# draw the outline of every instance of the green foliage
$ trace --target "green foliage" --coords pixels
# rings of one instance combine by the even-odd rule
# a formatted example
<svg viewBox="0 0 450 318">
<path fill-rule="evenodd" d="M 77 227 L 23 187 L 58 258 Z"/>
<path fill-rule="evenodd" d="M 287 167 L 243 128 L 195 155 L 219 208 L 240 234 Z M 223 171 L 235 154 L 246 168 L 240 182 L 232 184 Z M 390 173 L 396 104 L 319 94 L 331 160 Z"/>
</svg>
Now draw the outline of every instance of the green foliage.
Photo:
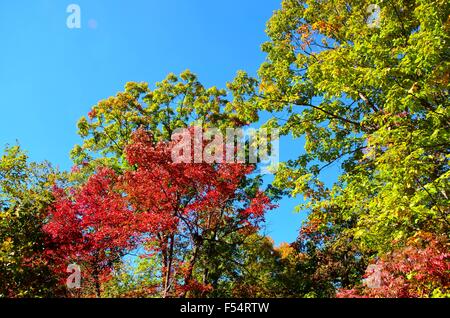
<svg viewBox="0 0 450 318">
<path fill-rule="evenodd" d="M 124 153 L 133 133 L 139 129 L 151 133 L 153 142 L 170 140 L 173 131 L 193 124 L 221 129 L 241 127 L 258 122 L 261 111 L 271 115 L 263 128 L 279 128 L 282 134 L 305 140 L 304 149 L 299 156 L 281 164 L 269 189 L 271 195 L 303 196 L 304 202 L 298 209 L 309 213 L 296 242 L 275 247 L 271 240 L 253 232 L 228 231 L 229 224 L 220 224 L 227 237 L 220 242 L 209 228 L 191 237 L 196 248 L 186 248 L 190 243 L 182 241 L 172 248 L 176 259 L 195 260 L 196 267 L 186 268 L 180 265 L 175 280 L 186 275 L 190 290 L 176 290 L 176 294 L 191 297 L 332 297 L 338 289 L 347 290 L 343 296 L 448 297 L 448 237 L 450 221 L 450 110 L 449 106 L 450 52 L 450 2 L 443 0 L 327 0 L 283 0 L 281 9 L 275 12 L 267 25 L 268 41 L 261 47 L 268 57 L 260 67 L 257 80 L 240 70 L 226 89 L 205 88 L 193 73 L 186 71 L 178 76 L 170 74 L 152 89 L 145 83 L 127 83 L 124 91 L 95 105 L 87 117 L 82 117 L 78 123 L 79 134 L 84 141 L 72 150 L 71 155 L 77 167 L 70 177 L 81 184 L 99 166 L 112 167 L 119 174 L 135 169 L 127 164 Z M 60 177 L 48 164 L 28 163 L 27 156 L 17 147 L 8 147 L 0 161 L 0 295 L 11 297 L 58 295 L 53 279 L 47 273 L 49 264 L 37 255 L 43 252 L 45 239 L 41 231 L 52 197 L 50 188 Z M 155 287 L 161 285 L 162 259 L 148 257 L 131 264 L 124 263 L 114 269 L 111 280 L 104 284 L 104 295 L 112 297 L 150 297 L 161 294 Z M 371 262 L 383 264 L 391 285 L 382 290 L 363 289 L 360 283 L 367 266 Z M 409 242 L 425 233 L 440 239 L 439 248 L 424 247 L 430 258 Z M 261 178 L 246 179 L 240 186 L 248 195 L 258 190 Z M 332 184 L 324 182 L 325 173 L 333 166 L 341 169 L 339 179 Z M 378 23 L 371 25 L 369 7 L 379 6 Z M 405 254 L 418 260 L 414 266 L 405 261 Z"/>
<path fill-rule="evenodd" d="M 103 297 L 157 297 L 158 293 L 157 286 L 160 286 L 162 282 L 161 274 L 161 261 L 155 256 L 151 256 L 141 255 L 142 257 L 125 260 L 113 270 L 112 278 L 103 285 Z"/>
<path fill-rule="evenodd" d="M 82 117 L 78 123 L 78 133 L 83 139 L 83 143 L 74 147 L 71 153 L 75 163 L 79 165 L 85 164 L 94 167 L 98 165 L 105 165 L 120 169 L 124 163 L 123 152 L 130 139 L 131 134 L 139 128 L 143 129 L 152 133 L 155 140 L 170 140 L 173 131 L 178 128 L 185 128 L 193 124 L 204 127 L 227 128 L 231 122 L 233 127 L 238 127 L 248 124 L 257 119 L 256 110 L 250 113 L 243 97 L 247 92 L 245 87 L 252 87 L 252 80 L 241 73 L 233 84 L 229 84 L 230 91 L 214 87 L 206 88 L 198 81 L 197 76 L 187 70 L 178 77 L 171 73 L 162 81 L 156 84 L 155 89 L 150 90 L 147 83 L 140 83 L 130 82 L 125 85 L 125 90 L 110 98 L 100 101 L 89 113 L 88 118 Z M 230 101 L 226 98 L 230 95 L 235 97 Z"/>
<path fill-rule="evenodd" d="M 317 249 L 338 256 L 345 246 L 352 246 L 356 254 L 347 256 L 357 259 L 386 252 L 404 244 L 408 238 L 423 230 L 448 235 L 450 221 L 449 198 L 449 159 L 450 113 L 448 93 L 449 83 L 449 18 L 450 7 L 448 1 L 308 1 L 286 0 L 269 21 L 267 30 L 270 40 L 262 46 L 268 57 L 259 72 L 260 79 L 258 107 L 262 110 L 288 115 L 286 119 L 280 121 L 274 115 L 265 126 L 279 127 L 283 133 L 305 138 L 305 154 L 283 164 L 273 185 L 283 188 L 287 186 L 293 195 L 303 194 L 307 202 L 301 208 L 310 212 L 306 226 L 311 232 L 298 239 L 313 241 Z M 321 181 L 327 167 L 339 164 L 342 172 L 339 181 L 330 187 Z M 380 6 L 380 26 L 374 27 L 368 24 L 368 6 L 374 3 Z M 335 273 L 329 280 L 336 284 L 354 280 L 348 272 L 345 278 Z"/>
<path fill-rule="evenodd" d="M 48 263 L 41 257 L 45 247 L 44 243 L 45 237 L 41 229 L 44 223 L 47 210 L 52 201 L 50 189 L 56 179 L 57 174 L 48 163 L 29 163 L 27 155 L 17 146 L 7 147 L 3 155 L 0 159 L 0 286 L 0 297 L 37 297 L 58 295 L 55 282 L 48 267 Z"/>
</svg>

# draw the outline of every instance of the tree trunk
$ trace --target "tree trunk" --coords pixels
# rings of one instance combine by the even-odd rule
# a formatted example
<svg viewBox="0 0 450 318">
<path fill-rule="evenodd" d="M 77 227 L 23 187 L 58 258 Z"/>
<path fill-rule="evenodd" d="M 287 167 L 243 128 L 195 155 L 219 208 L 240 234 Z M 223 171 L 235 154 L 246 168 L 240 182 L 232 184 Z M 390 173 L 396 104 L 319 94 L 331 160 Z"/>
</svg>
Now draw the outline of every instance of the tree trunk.
<svg viewBox="0 0 450 318">
<path fill-rule="evenodd" d="M 169 251 L 167 257 L 166 271 L 165 276 L 164 283 L 163 298 L 167 298 L 169 293 L 171 276 L 173 260 L 174 242 L 174 235 L 172 234 L 169 239 L 170 241 L 169 245 L 170 243 Z"/>
</svg>

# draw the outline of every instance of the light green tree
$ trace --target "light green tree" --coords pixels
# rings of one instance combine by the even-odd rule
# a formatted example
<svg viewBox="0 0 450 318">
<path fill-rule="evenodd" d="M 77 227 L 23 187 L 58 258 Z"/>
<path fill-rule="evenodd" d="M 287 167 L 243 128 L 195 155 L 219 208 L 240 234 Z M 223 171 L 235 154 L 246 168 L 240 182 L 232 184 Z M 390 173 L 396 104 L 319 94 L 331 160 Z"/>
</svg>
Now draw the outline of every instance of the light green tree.
<svg viewBox="0 0 450 318">
<path fill-rule="evenodd" d="M 55 296 L 59 295 L 61 291 L 50 269 L 51 265 L 48 260 L 42 257 L 45 249 L 45 236 L 42 229 L 47 214 L 47 210 L 53 200 L 51 190 L 54 183 L 59 177 L 57 172 L 47 163 L 30 163 L 27 156 L 18 146 L 6 147 L 4 154 L 0 158 L 0 297 L 32 297 Z"/>
</svg>

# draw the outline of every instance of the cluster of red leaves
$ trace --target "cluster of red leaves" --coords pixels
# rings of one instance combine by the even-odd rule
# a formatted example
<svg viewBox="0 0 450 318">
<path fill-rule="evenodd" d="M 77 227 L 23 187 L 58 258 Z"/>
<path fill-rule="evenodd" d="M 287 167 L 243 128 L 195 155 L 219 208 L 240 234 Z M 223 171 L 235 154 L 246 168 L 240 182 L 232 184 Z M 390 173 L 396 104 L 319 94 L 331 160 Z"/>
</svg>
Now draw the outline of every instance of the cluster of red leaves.
<svg viewBox="0 0 450 318">
<path fill-rule="evenodd" d="M 175 142 L 155 142 L 149 134 L 139 129 L 133 136 L 132 141 L 125 151 L 127 161 L 133 168 L 119 176 L 114 171 L 104 168 L 99 169 L 81 188 L 66 190 L 58 188 L 54 190 L 55 202 L 49 214 L 49 221 L 44 230 L 51 236 L 47 252 L 48 256 L 58 260 L 59 266 L 56 270 L 60 273 L 64 273 L 68 264 L 73 263 L 86 265 L 84 276 L 107 279 L 114 263 L 128 251 L 136 247 L 144 238 L 151 241 L 155 248 L 154 252 L 163 254 L 163 272 L 169 272 L 174 277 L 183 272 L 182 268 L 192 268 L 192 264 L 184 264 L 178 259 L 167 260 L 174 255 L 170 250 L 178 234 L 191 238 L 194 245 L 196 238 L 209 230 L 214 230 L 232 221 L 237 230 L 252 233 L 256 231 L 260 222 L 264 220 L 264 212 L 274 207 L 263 193 L 258 191 L 251 196 L 242 189 L 242 183 L 248 174 L 252 173 L 253 167 L 249 165 L 230 163 L 213 164 L 203 163 L 173 163 L 172 152 Z M 176 290 L 182 288 L 193 289 L 197 291 L 207 291 L 210 287 L 201 285 L 191 279 L 191 275 L 187 272 L 184 286 L 172 286 Z"/>
<path fill-rule="evenodd" d="M 132 211 L 128 209 L 126 200 L 115 188 L 118 180 L 114 172 L 103 167 L 94 175 L 89 178 L 85 185 L 78 189 L 72 189 L 68 192 L 60 188 L 54 190 L 55 201 L 49 214 L 49 221 L 44 227 L 44 231 L 48 233 L 50 238 L 48 243 L 47 256 L 55 260 L 58 265 L 54 270 L 59 273 L 65 273 L 68 265 L 72 263 L 82 265 L 84 270 L 83 277 L 95 276 L 106 279 L 111 269 L 111 264 L 119 258 L 127 251 L 134 247 L 133 237 L 136 232 L 136 224 Z M 62 279 L 67 275 L 63 274 Z"/>
<path fill-rule="evenodd" d="M 170 247 L 169 237 L 180 233 L 194 240 L 202 237 L 203 233 L 234 223 L 237 229 L 242 232 L 254 233 L 258 228 L 259 223 L 264 220 L 265 211 L 274 207 L 267 196 L 258 191 L 252 198 L 242 189 L 242 182 L 253 170 L 253 166 L 235 163 L 225 163 L 226 152 L 223 152 L 223 163 L 173 163 L 172 158 L 172 152 L 177 141 L 154 143 L 153 138 L 146 131 L 138 130 L 133 137 L 133 141 L 125 150 L 127 161 L 137 169 L 125 173 L 122 178 L 124 191 L 128 196 L 134 210 L 139 211 L 140 225 L 142 229 L 153 242 L 157 242 L 156 248 L 166 254 Z M 192 264 L 185 264 L 181 262 L 172 262 L 169 268 L 163 266 L 163 271 L 171 271 L 175 275 L 185 276 L 184 286 L 173 286 L 178 290 L 209 291 L 210 286 L 201 284 L 192 280 L 188 271 L 183 271 L 183 267 L 192 269 Z M 194 139 L 194 129 L 189 131 Z"/>
<path fill-rule="evenodd" d="M 418 244 L 412 244 L 399 250 L 390 253 L 375 263 L 379 271 L 366 271 L 366 279 L 372 279 L 374 275 L 379 275 L 380 286 L 363 286 L 349 290 L 341 290 L 336 297 L 345 298 L 357 298 L 361 297 L 374 298 L 408 298 L 431 297 L 434 291 L 438 290 L 443 294 L 450 293 L 450 256 L 448 244 L 435 239 L 429 239 L 425 246 L 420 246 L 424 243 Z"/>
<path fill-rule="evenodd" d="M 141 222 L 147 227 L 147 231 L 154 233 L 164 230 L 176 231 L 180 222 L 193 223 L 207 216 L 210 222 L 208 226 L 220 221 L 219 219 L 224 212 L 220 210 L 229 203 L 239 199 L 241 183 L 245 177 L 253 171 L 253 166 L 234 163 L 211 164 L 205 163 L 172 163 L 172 150 L 175 142 L 160 143 L 154 144 L 151 135 L 139 129 L 134 135 L 133 142 L 126 148 L 126 157 L 129 163 L 137 168 L 124 174 L 123 179 L 124 190 L 127 194 L 135 209 L 140 211 L 142 216 Z M 249 222 L 255 226 L 263 219 L 265 210 L 273 207 L 268 199 L 263 193 L 259 191 L 246 207 L 238 210 L 238 217 L 244 222 Z"/>
</svg>

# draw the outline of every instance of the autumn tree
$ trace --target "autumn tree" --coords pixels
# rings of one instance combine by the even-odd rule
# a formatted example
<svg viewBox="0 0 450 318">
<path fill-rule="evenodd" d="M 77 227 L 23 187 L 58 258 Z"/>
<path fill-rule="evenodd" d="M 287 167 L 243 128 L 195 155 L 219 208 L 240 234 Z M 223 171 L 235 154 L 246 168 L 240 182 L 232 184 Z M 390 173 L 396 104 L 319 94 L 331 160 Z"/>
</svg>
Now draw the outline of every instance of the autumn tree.
<svg viewBox="0 0 450 318">
<path fill-rule="evenodd" d="M 368 297 L 377 298 L 409 298 L 450 297 L 450 256 L 447 237 L 434 237 L 432 233 L 421 232 L 409 240 L 407 246 L 393 251 L 383 256 L 372 266 L 366 271 L 366 277 L 362 284 L 350 290 L 340 290 L 336 296 L 343 298 L 364 298 Z"/>
<path fill-rule="evenodd" d="M 154 140 L 170 140 L 173 132 L 178 128 L 185 128 L 195 124 L 202 127 L 213 127 L 222 129 L 230 127 L 239 127 L 249 124 L 257 119 L 257 110 L 245 106 L 246 102 L 242 97 L 246 90 L 240 81 L 235 85 L 230 85 L 228 90 L 215 87 L 206 88 L 189 69 L 179 75 L 169 74 L 163 81 L 156 83 L 155 88 L 151 89 L 147 83 L 128 82 L 125 86 L 125 90 L 94 105 L 88 115 L 81 118 L 78 123 L 78 133 L 83 139 L 83 144 L 74 146 L 71 155 L 76 165 L 91 166 L 90 170 L 98 164 L 119 169 L 124 161 L 124 151 L 131 139 L 132 133 L 141 128 L 152 133 Z M 249 77 L 245 77 L 242 82 L 254 82 Z"/>
<path fill-rule="evenodd" d="M 143 232 L 154 245 L 154 252 L 161 254 L 163 279 L 161 293 L 162 297 L 173 296 L 201 296 L 217 287 L 224 269 L 216 267 L 217 262 L 232 261 L 233 249 L 238 249 L 248 235 L 256 232 L 264 219 L 265 211 L 274 207 L 268 198 L 259 190 L 257 182 L 250 187 L 244 185 L 248 183 L 247 176 L 252 173 L 254 166 L 238 163 L 219 162 L 209 163 L 196 163 L 192 161 L 184 163 L 173 162 L 174 146 L 180 141 L 164 142 L 156 142 L 150 134 L 143 130 L 138 130 L 133 136 L 132 142 L 125 150 L 127 163 L 135 168 L 123 174 L 124 190 L 129 201 L 138 215 Z M 188 138 L 193 138 L 193 128 L 187 131 Z M 207 145 L 201 145 L 201 150 L 205 149 Z M 189 154 L 194 149 L 189 147 Z"/>
<path fill-rule="evenodd" d="M 61 274 L 62 283 L 67 276 L 65 272 L 68 265 L 72 263 L 81 265 L 83 276 L 83 294 L 101 296 L 105 285 L 110 294 L 123 292 L 127 295 L 145 294 L 165 297 L 202 296 L 217 288 L 223 269 L 215 267 L 218 262 L 231 262 L 235 250 L 239 249 L 246 237 L 257 232 L 264 219 L 265 211 L 274 207 L 269 198 L 260 191 L 258 182 L 252 182 L 246 177 L 254 171 L 254 165 L 224 162 L 225 152 L 219 162 L 207 163 L 186 162 L 181 164 L 173 161 L 175 147 L 180 141 L 156 141 L 150 133 L 141 128 L 134 133 L 124 151 L 124 166 L 129 168 L 116 172 L 110 168 L 99 168 L 84 184 L 66 189 L 56 188 L 54 192 L 55 201 L 51 208 L 45 230 L 51 238 L 47 244 L 47 255 L 61 265 L 55 269 Z M 155 260 L 147 270 L 152 283 L 145 280 L 146 286 L 137 286 L 130 280 L 120 279 L 117 275 L 123 268 L 123 257 L 135 248 L 140 248 L 142 257 Z M 115 287 L 110 284 L 114 282 L 127 282 L 128 288 Z M 193 138 L 194 127 L 186 131 L 188 138 Z M 200 146 L 203 152 L 207 147 L 206 141 Z M 188 152 L 193 154 L 193 148 L 189 147 Z"/>
<path fill-rule="evenodd" d="M 316 249 L 327 251 L 325 267 L 332 269 L 333 259 L 351 259 L 364 262 L 357 266 L 360 276 L 368 257 L 384 253 L 404 245 L 408 238 L 422 230 L 448 235 L 449 225 L 449 124 L 450 120 L 448 92 L 449 64 L 449 6 L 447 1 L 333 1 L 285 0 L 267 24 L 267 34 L 271 39 L 261 47 L 268 57 L 259 70 L 259 87 L 253 85 L 252 103 L 253 107 L 272 114 L 265 127 L 280 127 L 282 133 L 305 139 L 304 153 L 284 163 L 278 171 L 274 185 L 287 190 L 293 196 L 304 195 L 306 202 L 301 208 L 309 212 L 307 226 L 311 236 L 326 236 L 328 240 L 317 240 Z M 333 273 L 329 283 L 350 286 L 358 281 L 358 272 Z M 331 166 L 340 167 L 342 172 L 338 181 L 331 185 L 324 183 L 324 177 Z M 248 92 L 252 84 L 246 81 L 245 87 Z M 299 242 L 302 247 L 307 242 Z"/>
<path fill-rule="evenodd" d="M 55 275 L 59 277 L 61 285 L 65 286 L 68 276 L 67 269 L 70 264 L 80 265 L 82 281 L 83 295 L 88 296 L 94 295 L 100 298 L 102 291 L 102 283 L 108 280 L 112 271 L 125 255 L 136 246 L 138 229 L 133 212 L 129 207 L 121 192 L 117 190 L 117 176 L 113 171 L 107 168 L 100 168 L 95 174 L 90 177 L 86 183 L 80 187 L 55 188 L 53 192 L 55 201 L 49 209 L 48 220 L 44 227 L 44 231 L 48 234 L 49 238 L 46 242 L 46 254 L 48 258 L 54 261 L 55 265 L 54 269 Z"/>
<path fill-rule="evenodd" d="M 229 84 L 227 90 L 214 87 L 205 88 L 190 71 L 185 71 L 179 77 L 171 74 L 161 82 L 157 83 L 154 89 L 150 89 L 147 83 L 127 83 L 124 91 L 93 106 L 87 117 L 82 117 L 78 123 L 79 133 L 83 139 L 83 143 L 74 147 L 72 157 L 79 170 L 71 176 L 81 183 L 100 166 L 107 166 L 129 178 L 140 162 L 140 152 L 131 145 L 132 135 L 139 129 L 151 134 L 152 144 L 170 141 L 176 128 L 185 128 L 193 125 L 202 128 L 212 127 L 223 131 L 227 128 L 242 127 L 258 119 L 257 109 L 251 108 L 247 95 L 254 80 L 243 74 L 241 79 Z M 211 264 L 215 260 L 209 256 L 214 251 L 219 251 L 219 241 L 221 252 L 217 255 L 227 258 L 236 246 L 235 242 L 242 241 L 243 234 L 236 235 L 236 219 L 229 219 L 230 224 L 216 224 L 224 233 L 226 239 L 215 241 L 209 237 L 202 238 L 201 249 L 189 256 L 205 268 L 201 274 L 198 266 L 183 268 L 187 272 L 186 281 L 190 279 L 194 282 L 202 282 L 197 286 L 206 286 L 213 276 L 220 276 L 220 271 Z M 235 192 L 247 193 L 248 197 L 255 196 L 260 179 L 251 166 L 223 166 L 216 174 L 209 175 L 212 187 L 216 179 L 229 168 L 230 177 L 236 177 L 229 182 L 237 182 L 238 188 Z M 160 224 L 164 234 L 159 239 L 167 240 L 168 250 L 162 252 L 163 256 L 166 252 L 172 256 L 162 262 L 170 268 L 175 264 L 168 260 L 177 253 L 170 252 L 172 238 L 167 239 L 167 230 L 163 225 L 171 226 L 176 228 L 176 224 L 170 224 L 171 220 L 180 220 L 172 215 L 178 213 L 173 207 L 166 218 L 155 218 L 154 222 L 161 220 L 168 223 Z M 142 192 L 132 200 L 138 200 L 135 209 L 154 209 L 148 200 L 142 201 L 142 195 L 148 195 L 145 191 L 153 191 L 154 187 L 149 187 L 147 182 L 146 188 L 127 187 L 123 192 L 136 192 L 138 188 Z M 193 184 L 180 184 L 177 190 L 181 195 L 194 198 Z M 149 175 L 140 170 L 144 179 L 140 181 L 137 175 L 131 180 L 136 187 L 139 182 L 149 181 Z M 211 173 L 220 166 L 198 165 L 196 169 L 205 169 Z M 128 160 L 131 153 L 126 152 L 127 146 L 133 148 L 138 159 Z M 187 239 L 182 245 L 174 245 L 174 250 L 182 250 L 191 244 Z M 201 233 L 205 224 L 199 224 L 190 229 Z M 229 191 L 219 195 L 228 196 L 233 188 L 222 187 L 219 191 Z M 166 161 L 168 171 L 160 177 L 166 177 L 174 168 Z M 208 174 L 203 174 L 204 179 L 199 187 L 206 187 Z M 171 186 L 181 181 L 168 179 Z M 213 235 L 211 229 L 204 232 L 209 236 Z M 205 211 L 205 215 L 197 217 L 201 219 L 211 213 Z M 214 222 L 223 222 L 224 215 Z M 189 170 L 194 171 L 196 165 L 190 165 Z M 222 208 L 234 201 L 230 199 Z M 167 161 L 168 147 L 164 155 Z M 226 241 L 235 236 L 231 243 Z M 172 177 L 180 176 L 176 172 Z M 171 202 L 175 206 L 181 203 Z M 194 238 L 193 242 L 197 242 L 198 238 Z M 236 171 L 242 169 L 241 174 Z M 182 190 L 182 186 L 189 187 Z M 207 222 L 214 227 L 214 223 Z M 167 274 L 172 275 L 170 269 Z M 165 284 L 170 283 L 167 278 Z"/>
</svg>

